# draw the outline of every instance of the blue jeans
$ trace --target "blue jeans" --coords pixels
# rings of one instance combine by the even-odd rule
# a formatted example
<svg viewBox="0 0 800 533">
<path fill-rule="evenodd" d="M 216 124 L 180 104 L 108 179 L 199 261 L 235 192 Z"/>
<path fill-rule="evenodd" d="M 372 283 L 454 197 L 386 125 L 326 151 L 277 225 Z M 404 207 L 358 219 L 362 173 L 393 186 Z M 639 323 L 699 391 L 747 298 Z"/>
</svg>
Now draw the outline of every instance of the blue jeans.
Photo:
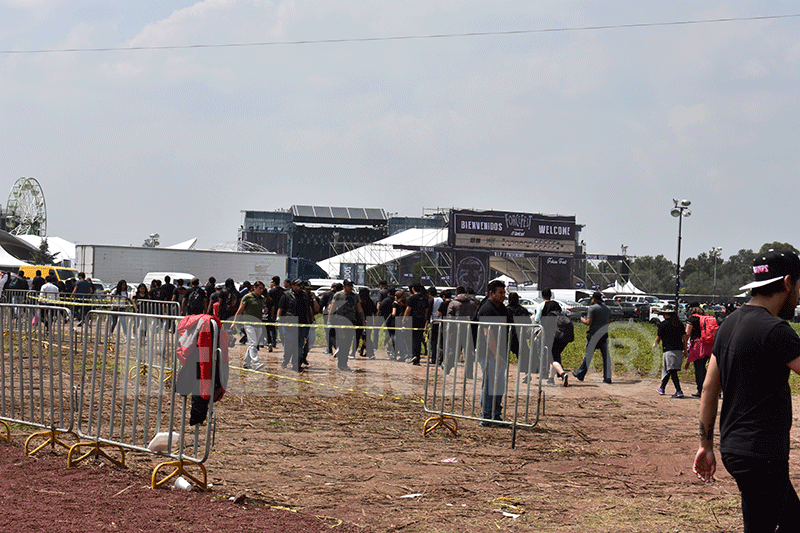
<svg viewBox="0 0 800 533">
<path fill-rule="evenodd" d="M 608 351 L 608 334 L 596 334 L 591 338 L 587 339 L 585 356 L 581 365 L 574 373 L 579 379 L 583 379 L 587 373 L 593 357 L 595 350 L 599 349 L 603 358 L 603 375 L 605 380 L 610 380 L 612 376 L 612 368 Z"/>
</svg>

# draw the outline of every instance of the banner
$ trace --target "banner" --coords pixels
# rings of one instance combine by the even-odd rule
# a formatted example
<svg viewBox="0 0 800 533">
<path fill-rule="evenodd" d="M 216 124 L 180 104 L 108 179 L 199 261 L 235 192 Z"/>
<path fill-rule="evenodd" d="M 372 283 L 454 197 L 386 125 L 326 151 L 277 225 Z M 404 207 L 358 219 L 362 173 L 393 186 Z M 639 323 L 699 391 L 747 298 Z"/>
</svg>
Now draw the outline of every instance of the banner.
<svg viewBox="0 0 800 533">
<path fill-rule="evenodd" d="M 538 286 L 540 290 L 546 288 L 573 288 L 573 259 L 570 257 L 542 255 L 539 259 L 539 282 Z"/>
<path fill-rule="evenodd" d="M 496 250 L 512 250 L 533 252 L 570 253 L 575 252 L 575 235 L 576 225 L 574 216 L 565 216 L 519 213 L 511 212 L 453 210 L 450 215 L 448 241 L 451 247 L 482 248 Z"/>
<path fill-rule="evenodd" d="M 453 252 L 452 273 L 452 282 L 454 286 L 462 286 L 468 289 L 471 288 L 475 290 L 476 294 L 485 294 L 489 279 L 489 254 L 485 252 L 457 250 Z"/>
</svg>

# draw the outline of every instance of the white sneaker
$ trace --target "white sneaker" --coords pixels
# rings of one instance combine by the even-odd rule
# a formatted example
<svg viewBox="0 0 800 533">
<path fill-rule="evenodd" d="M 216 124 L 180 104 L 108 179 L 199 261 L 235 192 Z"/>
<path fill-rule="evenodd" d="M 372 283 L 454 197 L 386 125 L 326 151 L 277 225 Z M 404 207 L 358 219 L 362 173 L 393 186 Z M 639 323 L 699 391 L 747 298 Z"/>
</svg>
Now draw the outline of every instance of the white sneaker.
<svg viewBox="0 0 800 533">
<path fill-rule="evenodd" d="M 264 367 L 265 365 L 262 363 L 256 363 L 252 368 L 253 371 L 258 371 Z"/>
</svg>

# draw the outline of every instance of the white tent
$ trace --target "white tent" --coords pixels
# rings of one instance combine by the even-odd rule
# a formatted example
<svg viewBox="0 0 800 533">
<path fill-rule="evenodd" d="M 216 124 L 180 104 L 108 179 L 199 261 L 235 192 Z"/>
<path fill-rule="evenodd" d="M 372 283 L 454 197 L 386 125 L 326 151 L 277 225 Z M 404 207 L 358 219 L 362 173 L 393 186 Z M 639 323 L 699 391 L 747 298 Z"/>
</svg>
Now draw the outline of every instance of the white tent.
<svg viewBox="0 0 800 533">
<path fill-rule="evenodd" d="M 61 263 L 65 261 L 69 261 L 69 265 L 74 267 L 76 252 L 76 244 L 61 238 L 60 237 L 46 237 L 48 246 L 48 251 L 52 254 L 57 254 L 56 258 L 56 262 Z M 19 235 L 18 237 L 36 248 L 41 245 L 42 237 L 35 235 Z"/>
<path fill-rule="evenodd" d="M 28 264 L 16 258 L 7 252 L 4 248 L 0 247 L 0 268 L 4 267 L 10 269 L 15 269 L 21 266 L 28 265 Z"/>
<path fill-rule="evenodd" d="M 165 248 L 172 249 L 187 250 L 191 250 L 195 249 L 197 238 L 194 238 Z"/>
<path fill-rule="evenodd" d="M 645 294 L 643 291 L 634 286 L 631 281 L 627 281 L 624 285 L 619 283 L 619 281 L 615 281 L 614 286 L 603 290 L 602 292 L 605 294 Z"/>
</svg>

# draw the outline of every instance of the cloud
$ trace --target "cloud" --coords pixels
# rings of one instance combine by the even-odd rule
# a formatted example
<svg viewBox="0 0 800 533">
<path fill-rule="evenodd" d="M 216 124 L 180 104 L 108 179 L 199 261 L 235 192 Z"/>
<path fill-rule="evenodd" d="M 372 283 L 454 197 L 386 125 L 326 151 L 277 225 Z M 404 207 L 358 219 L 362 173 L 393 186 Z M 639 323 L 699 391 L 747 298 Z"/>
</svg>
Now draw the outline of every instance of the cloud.
<svg viewBox="0 0 800 533">
<path fill-rule="evenodd" d="M 709 119 L 709 113 L 707 104 L 701 103 L 690 107 L 682 106 L 676 106 L 671 109 L 669 116 L 669 124 L 681 143 L 682 144 L 692 144 L 696 139 L 692 134 L 696 134 L 700 126 L 705 125 Z"/>
<path fill-rule="evenodd" d="M 741 67 L 738 77 L 738 79 L 752 80 L 753 79 L 759 79 L 767 77 L 770 73 L 769 69 L 759 62 L 753 59 L 752 59 L 745 62 Z"/>
</svg>

